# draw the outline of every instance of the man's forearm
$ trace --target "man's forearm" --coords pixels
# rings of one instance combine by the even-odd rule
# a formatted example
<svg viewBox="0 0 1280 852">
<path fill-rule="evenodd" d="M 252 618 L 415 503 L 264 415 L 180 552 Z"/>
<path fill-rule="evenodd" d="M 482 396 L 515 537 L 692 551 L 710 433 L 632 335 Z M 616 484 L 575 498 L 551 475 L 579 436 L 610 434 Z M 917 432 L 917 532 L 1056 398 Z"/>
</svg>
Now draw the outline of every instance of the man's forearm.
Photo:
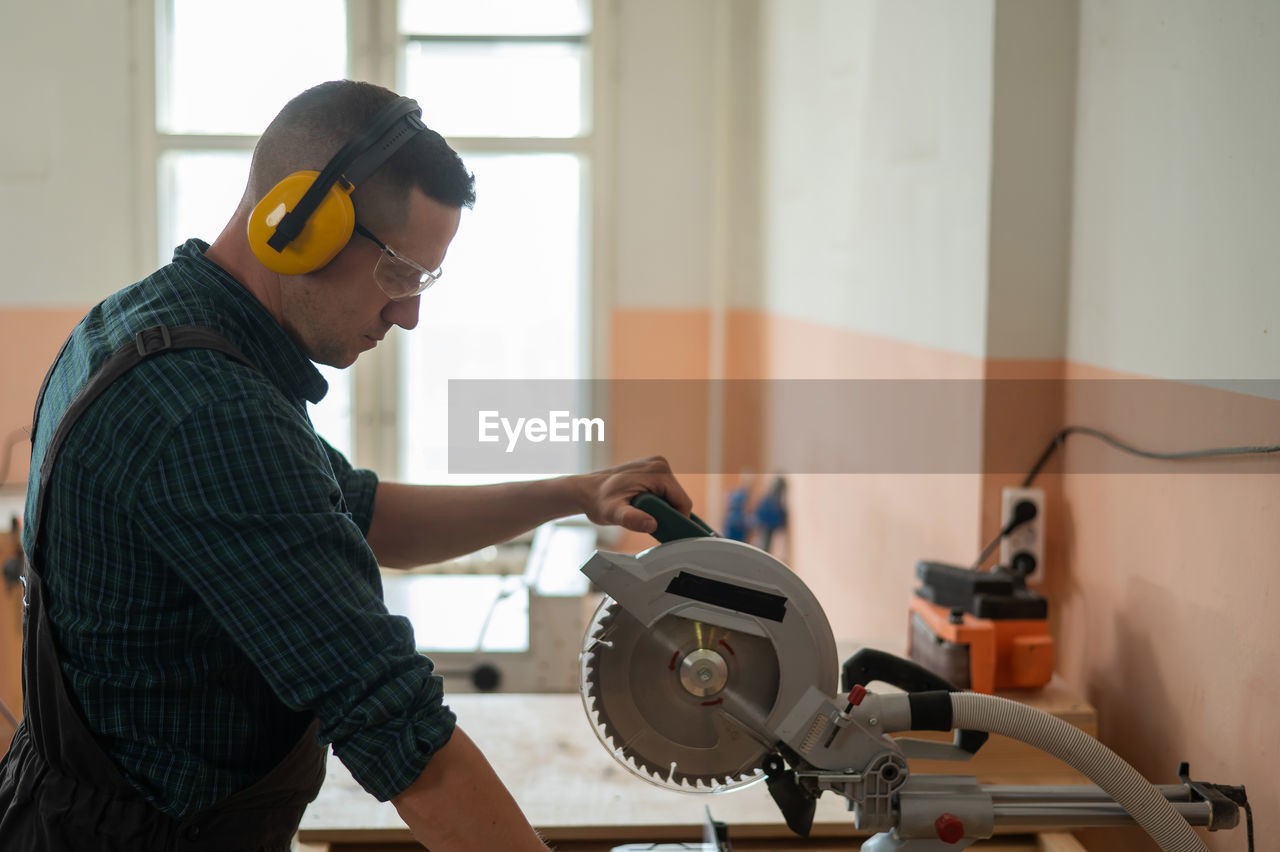
<svg viewBox="0 0 1280 852">
<path fill-rule="evenodd" d="M 582 494 L 572 477 L 484 486 L 416 486 L 386 481 L 378 485 L 372 524 L 367 539 L 380 565 L 388 567 L 403 568 L 443 561 L 510 539 L 546 522 L 582 511 Z"/>
<path fill-rule="evenodd" d="M 547 847 L 538 836 L 485 757 L 461 729 L 456 728 L 448 743 L 436 753 L 416 781 L 392 801 L 416 839 L 433 852 L 491 852 L 496 849 L 517 852 L 546 852 Z"/>
<path fill-rule="evenodd" d="M 678 510 L 688 515 L 693 505 L 662 456 L 652 456 L 589 473 L 535 481 L 483 486 L 414 486 L 388 482 L 378 484 L 368 542 L 381 566 L 405 568 L 442 561 L 509 539 L 550 520 L 581 512 L 598 525 L 619 525 L 636 532 L 652 533 L 657 527 L 655 519 L 629 503 L 638 493 L 651 492 L 663 497 Z"/>
</svg>

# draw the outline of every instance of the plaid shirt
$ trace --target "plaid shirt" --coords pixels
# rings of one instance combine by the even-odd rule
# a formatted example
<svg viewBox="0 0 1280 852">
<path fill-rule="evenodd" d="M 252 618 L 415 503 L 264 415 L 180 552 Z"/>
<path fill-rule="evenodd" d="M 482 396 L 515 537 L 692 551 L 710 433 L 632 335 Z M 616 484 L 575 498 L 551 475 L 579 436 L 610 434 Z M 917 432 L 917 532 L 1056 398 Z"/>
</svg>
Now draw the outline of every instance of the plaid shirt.
<svg viewBox="0 0 1280 852">
<path fill-rule="evenodd" d="M 161 811 L 183 818 L 254 782 L 283 757 L 315 716 L 321 735 L 365 789 L 383 801 L 406 789 L 453 731 L 454 719 L 429 660 L 417 653 L 408 621 L 385 611 L 377 563 L 364 538 L 371 520 L 377 480 L 372 472 L 357 469 L 314 433 L 305 408 L 328 390 L 319 372 L 251 294 L 203 255 L 207 245 L 193 239 L 177 250 L 174 262 L 95 307 L 78 325 L 49 385 L 35 438 L 27 514 L 31 518 L 44 449 L 64 409 L 93 370 L 140 329 L 155 325 L 202 324 L 222 333 L 264 372 L 259 373 L 207 349 L 150 358 L 124 375 L 81 417 L 56 462 L 38 550 L 24 540 L 46 585 L 49 614 L 67 682 L 93 733 L 130 782 Z"/>
</svg>

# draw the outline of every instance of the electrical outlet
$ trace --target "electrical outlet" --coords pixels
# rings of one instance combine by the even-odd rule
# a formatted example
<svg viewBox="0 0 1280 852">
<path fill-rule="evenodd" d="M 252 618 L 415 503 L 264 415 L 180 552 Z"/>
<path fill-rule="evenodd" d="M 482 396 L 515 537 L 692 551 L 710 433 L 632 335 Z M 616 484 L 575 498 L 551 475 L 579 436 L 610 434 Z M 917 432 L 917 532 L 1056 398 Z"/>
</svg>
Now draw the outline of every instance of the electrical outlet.
<svg viewBox="0 0 1280 852">
<path fill-rule="evenodd" d="M 1010 522 L 1018 505 L 1023 502 L 1029 502 L 1036 507 L 1035 518 L 1017 527 L 1001 540 L 999 564 L 1023 572 L 1029 581 L 1040 581 L 1043 577 L 1045 515 L 1044 510 L 1044 493 L 1042 489 L 1005 487 L 1002 491 L 1002 527 Z"/>
</svg>

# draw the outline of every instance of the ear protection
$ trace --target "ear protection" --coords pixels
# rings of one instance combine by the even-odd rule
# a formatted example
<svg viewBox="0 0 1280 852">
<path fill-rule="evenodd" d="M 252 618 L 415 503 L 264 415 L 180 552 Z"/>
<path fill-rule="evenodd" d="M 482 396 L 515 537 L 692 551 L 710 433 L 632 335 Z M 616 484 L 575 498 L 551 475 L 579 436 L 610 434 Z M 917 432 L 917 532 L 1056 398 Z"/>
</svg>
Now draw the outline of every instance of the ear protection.
<svg viewBox="0 0 1280 852">
<path fill-rule="evenodd" d="M 416 134 L 426 130 L 419 105 L 412 99 L 400 97 L 379 111 L 360 134 L 346 143 L 320 172 L 309 170 L 294 172 L 275 185 L 255 206 L 248 219 L 248 240 L 253 253 L 266 268 L 281 274 L 296 275 L 316 271 L 331 261 L 349 242 L 355 223 L 354 205 L 350 197 L 354 189 Z"/>
</svg>

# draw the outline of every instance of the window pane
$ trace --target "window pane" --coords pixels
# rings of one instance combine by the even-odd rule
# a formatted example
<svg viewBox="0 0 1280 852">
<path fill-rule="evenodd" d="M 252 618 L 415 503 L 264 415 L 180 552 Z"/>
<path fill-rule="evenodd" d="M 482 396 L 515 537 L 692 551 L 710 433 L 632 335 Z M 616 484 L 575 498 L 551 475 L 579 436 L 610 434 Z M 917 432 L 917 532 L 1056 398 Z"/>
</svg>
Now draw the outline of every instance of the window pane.
<svg viewBox="0 0 1280 852">
<path fill-rule="evenodd" d="M 407 33 L 438 34 L 557 35 L 584 35 L 590 30 L 590 15 L 589 0 L 400 0 L 400 31 Z"/>
<path fill-rule="evenodd" d="M 407 617 L 413 629 L 417 649 L 424 651 L 456 651 L 522 652 L 528 650 L 528 591 L 520 577 L 485 575 L 397 575 L 383 578 L 384 595 L 388 612 Z"/>
<path fill-rule="evenodd" d="M 341 0 L 168 0 L 168 27 L 158 35 L 157 88 L 157 125 L 160 132 L 179 133 L 259 134 L 288 100 L 313 84 L 346 76 L 346 4 Z"/>
<path fill-rule="evenodd" d="M 219 234 L 237 207 L 247 182 L 251 153 L 247 151 L 172 151 L 161 154 L 158 178 L 158 263 L 163 264 L 171 261 L 173 249 L 193 236 L 211 242 Z"/>
<path fill-rule="evenodd" d="M 407 481 L 462 484 L 514 477 L 464 477 L 447 475 L 447 382 L 449 378 L 554 379 L 583 379 L 581 317 L 584 312 L 581 271 L 585 248 L 581 234 L 583 168 L 577 156 L 562 154 L 472 155 L 464 157 L 476 176 L 477 202 L 474 210 L 465 211 L 459 232 L 446 257 L 442 281 L 422 297 L 419 327 L 403 337 L 400 398 L 402 475 Z"/>
<path fill-rule="evenodd" d="M 571 137 L 584 132 L 584 72 L 587 48 L 580 43 L 511 43 L 497 42 L 461 43 L 414 41 L 406 45 L 404 72 L 406 93 L 420 102 L 427 124 L 446 136 L 504 136 Z"/>
<path fill-rule="evenodd" d="M 319 404 L 308 404 L 308 411 L 317 432 L 336 449 L 350 460 L 352 456 L 351 375 L 349 370 L 316 365 L 330 386 L 328 392 Z"/>
</svg>

